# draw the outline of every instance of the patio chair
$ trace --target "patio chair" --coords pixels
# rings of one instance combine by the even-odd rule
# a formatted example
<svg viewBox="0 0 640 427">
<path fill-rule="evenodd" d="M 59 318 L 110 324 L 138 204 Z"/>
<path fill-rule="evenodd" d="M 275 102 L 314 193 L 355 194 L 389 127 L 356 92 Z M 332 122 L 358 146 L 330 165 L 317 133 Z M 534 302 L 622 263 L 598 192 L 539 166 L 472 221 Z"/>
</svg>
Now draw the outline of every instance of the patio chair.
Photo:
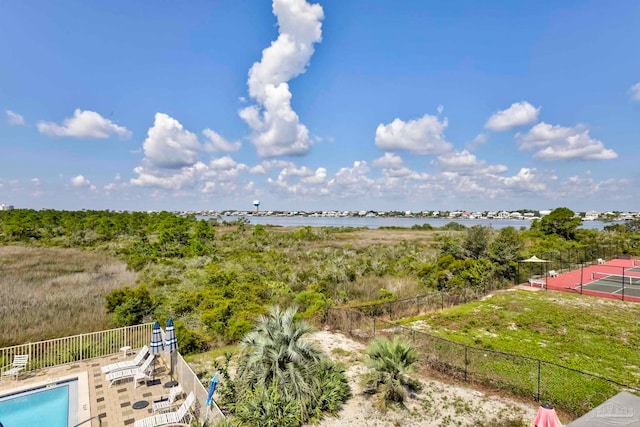
<svg viewBox="0 0 640 427">
<path fill-rule="evenodd" d="M 158 400 L 152 401 L 152 408 L 154 413 L 166 411 L 171 409 L 176 402 L 177 399 L 181 396 L 183 392 L 181 386 L 177 385 L 177 386 L 170 388 L 168 397 Z"/>
<path fill-rule="evenodd" d="M 150 349 L 145 345 L 137 354 L 134 359 L 114 363 L 107 365 L 101 367 L 101 371 L 106 374 L 115 371 L 126 369 L 132 369 L 137 367 L 141 365 Z"/>
<path fill-rule="evenodd" d="M 20 372 L 25 369 L 28 363 L 29 355 L 15 355 L 12 363 L 3 367 L 0 369 L 1 375 L 0 377 L 10 376 L 14 376 L 16 380 L 18 379 Z"/>
<path fill-rule="evenodd" d="M 550 278 L 551 277 L 558 277 L 559 273 L 555 270 L 549 270 L 548 274 Z"/>
<path fill-rule="evenodd" d="M 134 427 L 149 427 L 172 426 L 189 426 L 192 416 L 190 410 L 195 401 L 195 396 L 193 392 L 190 392 L 188 396 L 180 407 L 179 407 L 177 411 L 155 415 L 139 420 L 135 421 Z"/>
<path fill-rule="evenodd" d="M 110 382 L 109 388 L 116 382 L 125 379 L 140 377 L 141 375 L 146 373 L 155 357 L 154 355 L 149 355 L 142 365 L 138 367 L 134 368 L 115 371 L 106 374 L 105 380 Z"/>
</svg>

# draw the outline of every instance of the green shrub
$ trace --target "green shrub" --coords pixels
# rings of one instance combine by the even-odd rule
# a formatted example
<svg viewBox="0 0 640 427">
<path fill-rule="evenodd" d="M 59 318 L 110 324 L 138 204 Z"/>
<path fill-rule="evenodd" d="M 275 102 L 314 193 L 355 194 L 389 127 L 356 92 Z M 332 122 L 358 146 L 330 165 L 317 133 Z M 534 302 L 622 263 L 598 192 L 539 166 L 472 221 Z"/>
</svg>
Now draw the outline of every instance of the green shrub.
<svg viewBox="0 0 640 427">
<path fill-rule="evenodd" d="M 180 320 L 176 320 L 175 325 L 176 337 L 178 341 L 179 351 L 180 353 L 185 354 L 207 351 L 209 347 L 205 339 L 199 331 L 190 329 Z"/>
<path fill-rule="evenodd" d="M 371 341 L 367 348 L 368 359 L 367 364 L 371 370 L 366 379 L 367 385 L 372 390 L 381 392 L 381 403 L 385 406 L 391 402 L 402 404 L 407 396 L 407 392 L 419 389 L 419 383 L 408 376 L 414 370 L 418 357 L 417 352 L 413 344 L 395 337 L 391 340 L 386 337 L 378 337 Z"/>
<path fill-rule="evenodd" d="M 127 287 L 115 290 L 108 294 L 106 298 L 106 306 L 107 312 L 112 314 L 112 320 L 116 326 L 128 326 L 138 324 L 142 322 L 144 317 L 152 313 L 155 307 L 152 299 L 145 285 L 141 285 L 134 289 Z"/>
</svg>

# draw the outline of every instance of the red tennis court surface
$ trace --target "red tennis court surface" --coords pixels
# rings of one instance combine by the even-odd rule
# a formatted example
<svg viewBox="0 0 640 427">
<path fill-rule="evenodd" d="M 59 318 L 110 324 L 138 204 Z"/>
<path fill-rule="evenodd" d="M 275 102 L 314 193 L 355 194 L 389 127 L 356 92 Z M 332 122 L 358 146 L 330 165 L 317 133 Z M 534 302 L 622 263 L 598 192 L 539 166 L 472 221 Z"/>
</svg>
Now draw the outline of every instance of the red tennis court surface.
<svg viewBox="0 0 640 427">
<path fill-rule="evenodd" d="M 602 273 L 611 275 L 616 278 L 621 276 L 637 278 L 640 278 L 640 268 L 638 268 L 637 261 L 625 259 L 615 259 L 596 265 L 583 266 L 585 268 L 560 273 L 555 277 L 547 277 L 541 281 L 546 281 L 546 288 L 550 290 L 562 291 L 607 298 L 617 299 L 634 302 L 640 302 L 640 286 L 636 285 L 625 285 L 612 283 L 612 279 L 606 280 L 593 280 L 593 273 L 599 273 L 595 275 L 600 277 Z"/>
</svg>

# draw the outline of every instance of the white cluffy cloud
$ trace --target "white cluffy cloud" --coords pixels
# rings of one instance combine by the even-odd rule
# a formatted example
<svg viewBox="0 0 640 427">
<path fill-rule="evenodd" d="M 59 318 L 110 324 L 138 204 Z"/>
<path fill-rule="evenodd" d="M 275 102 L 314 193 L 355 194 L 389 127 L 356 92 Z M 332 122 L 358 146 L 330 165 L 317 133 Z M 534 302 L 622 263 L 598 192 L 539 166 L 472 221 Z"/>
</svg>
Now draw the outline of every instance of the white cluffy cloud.
<svg viewBox="0 0 640 427">
<path fill-rule="evenodd" d="M 198 152 L 201 148 L 200 144 L 196 135 L 183 128 L 182 124 L 177 120 L 164 113 L 156 113 L 154 124 L 148 131 L 148 135 L 143 144 L 143 151 L 146 159 L 154 166 L 160 168 L 175 169 L 195 164 L 198 159 Z"/>
<path fill-rule="evenodd" d="M 632 99 L 637 100 L 635 101 L 640 101 L 640 82 L 638 82 L 630 88 L 631 92 Z"/>
<path fill-rule="evenodd" d="M 207 151 L 215 152 L 218 151 L 223 151 L 227 152 L 232 151 L 238 151 L 241 146 L 241 142 L 237 141 L 232 142 L 228 141 L 216 132 L 210 129 L 205 129 L 202 133 L 208 141 L 205 143 L 203 148 Z"/>
<path fill-rule="evenodd" d="M 389 124 L 379 124 L 376 130 L 375 142 L 376 146 L 382 149 L 391 151 L 404 150 L 420 154 L 437 154 L 447 152 L 452 149 L 452 145 L 444 139 L 444 131 L 449 123 L 445 117 L 442 121 L 436 116 L 425 114 L 422 118 L 411 120 L 406 122 L 398 118 Z"/>
<path fill-rule="evenodd" d="M 131 132 L 124 127 L 120 126 L 105 118 L 93 111 L 76 109 L 73 117 L 64 119 L 63 124 L 59 125 L 53 122 L 38 122 L 37 127 L 41 133 L 53 136 L 69 136 L 79 138 L 107 138 L 114 135 L 126 138 L 131 137 Z"/>
<path fill-rule="evenodd" d="M 203 144 L 199 142 L 197 135 L 185 129 L 178 120 L 164 113 L 156 113 L 153 126 L 149 128 L 147 138 L 144 142 L 142 147 L 145 157 L 145 161 L 149 166 L 166 169 L 177 169 L 187 166 L 193 166 L 198 160 L 198 154 L 202 151 L 214 152 L 219 151 L 237 151 L 240 147 L 240 142 L 229 142 L 216 132 L 210 129 L 205 129 L 202 133 L 206 140 Z"/>
<path fill-rule="evenodd" d="M 17 113 L 10 110 L 5 110 L 6 116 L 7 116 L 7 120 L 10 125 L 16 125 L 20 126 L 25 125 L 25 121 L 24 117 L 20 114 Z"/>
<path fill-rule="evenodd" d="M 403 166 L 403 162 L 401 157 L 394 153 L 386 152 L 383 157 L 373 160 L 372 164 L 375 167 L 389 169 L 394 169 L 399 168 Z"/>
<path fill-rule="evenodd" d="M 542 122 L 530 129 L 529 133 L 523 134 L 518 133 L 516 137 L 520 142 L 520 149 L 525 150 L 537 150 L 533 157 L 548 160 L 564 160 L 573 159 L 596 160 L 605 160 L 617 158 L 617 154 L 614 150 L 605 148 L 604 144 L 600 141 L 591 137 L 588 130 L 582 126 L 570 127 L 555 126 Z"/>
<path fill-rule="evenodd" d="M 493 174 L 505 172 L 508 168 L 504 165 L 499 164 L 486 166 L 486 162 L 477 158 L 475 155 L 466 150 L 456 151 L 445 154 L 438 157 L 438 164 L 444 171 L 455 172 L 464 175 L 470 175 Z"/>
<path fill-rule="evenodd" d="M 279 29 L 279 36 L 269 47 L 263 50 L 261 61 L 254 63 L 249 72 L 248 84 L 249 94 L 257 103 L 240 110 L 240 117 L 246 121 L 253 131 L 251 140 L 256 147 L 259 157 L 269 157 L 283 155 L 299 155 L 308 152 L 312 144 L 312 140 L 305 125 L 301 123 L 297 114 L 291 107 L 291 94 L 287 81 L 305 72 L 310 59 L 314 52 L 314 44 L 321 41 L 321 21 L 324 17 L 323 10 L 319 4 L 310 4 L 303 0 L 273 0 L 273 13 L 277 18 Z"/>
<path fill-rule="evenodd" d="M 485 128 L 495 131 L 504 131 L 516 127 L 532 123 L 537 120 L 540 108 L 536 108 L 526 101 L 521 101 L 523 102 L 514 103 L 507 109 L 497 112 L 491 116 L 485 124 Z"/>
<path fill-rule="evenodd" d="M 76 176 L 71 178 L 70 181 L 72 186 L 78 188 L 88 188 L 92 191 L 96 191 L 96 186 L 92 185 L 90 181 L 82 175 L 78 175 Z"/>
<path fill-rule="evenodd" d="M 202 134 L 209 140 L 203 144 L 199 141 L 197 135 L 184 128 L 178 120 L 163 113 L 156 113 L 153 126 L 149 128 L 147 138 L 143 144 L 144 157 L 140 165 L 134 168 L 135 177 L 129 180 L 131 185 L 139 187 L 154 187 L 172 191 L 174 195 L 184 191 L 195 190 L 206 193 L 233 194 L 238 192 L 242 184 L 240 174 L 249 168 L 244 164 L 235 162 L 231 157 L 227 156 L 213 159 L 207 164 L 198 157 L 203 151 L 229 151 L 239 148 L 239 143 L 231 143 L 211 129 L 205 129 Z"/>
</svg>

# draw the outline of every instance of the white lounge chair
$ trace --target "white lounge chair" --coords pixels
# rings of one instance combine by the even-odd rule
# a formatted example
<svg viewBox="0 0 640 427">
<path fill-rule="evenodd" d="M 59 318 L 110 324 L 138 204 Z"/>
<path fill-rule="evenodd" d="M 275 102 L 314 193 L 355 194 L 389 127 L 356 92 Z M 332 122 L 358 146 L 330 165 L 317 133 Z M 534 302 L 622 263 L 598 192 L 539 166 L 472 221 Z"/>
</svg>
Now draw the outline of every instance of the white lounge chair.
<svg viewBox="0 0 640 427">
<path fill-rule="evenodd" d="M 195 396 L 193 392 L 190 392 L 188 396 L 183 403 L 178 409 L 177 411 L 154 415 L 140 420 L 135 421 L 134 427 L 148 427 L 171 426 L 188 426 L 192 417 L 190 410 L 195 401 Z"/>
<path fill-rule="evenodd" d="M 152 408 L 154 413 L 166 411 L 171 409 L 176 402 L 177 399 L 181 396 L 183 392 L 181 387 L 182 386 L 178 385 L 169 389 L 170 391 L 168 397 L 160 400 L 152 401 Z"/>
<path fill-rule="evenodd" d="M 116 382 L 124 379 L 135 378 L 136 376 L 140 376 L 140 374 L 145 374 L 149 368 L 155 356 L 153 355 L 149 355 L 142 365 L 135 368 L 127 369 L 111 372 L 106 375 L 105 379 L 110 382 L 110 387 Z"/>
<path fill-rule="evenodd" d="M 146 357 L 149 350 L 148 346 L 145 345 L 137 354 L 134 359 L 119 362 L 106 365 L 101 367 L 101 371 L 106 374 L 115 371 L 126 369 L 132 369 L 137 367 L 141 365 Z"/>
<path fill-rule="evenodd" d="M 23 371 L 28 363 L 29 355 L 15 355 L 12 363 L 3 367 L 0 369 L 1 377 L 10 376 L 14 376 L 17 380 L 21 371 Z"/>
<path fill-rule="evenodd" d="M 548 274 L 550 278 L 551 277 L 558 277 L 559 273 L 555 270 L 549 270 Z"/>
</svg>

